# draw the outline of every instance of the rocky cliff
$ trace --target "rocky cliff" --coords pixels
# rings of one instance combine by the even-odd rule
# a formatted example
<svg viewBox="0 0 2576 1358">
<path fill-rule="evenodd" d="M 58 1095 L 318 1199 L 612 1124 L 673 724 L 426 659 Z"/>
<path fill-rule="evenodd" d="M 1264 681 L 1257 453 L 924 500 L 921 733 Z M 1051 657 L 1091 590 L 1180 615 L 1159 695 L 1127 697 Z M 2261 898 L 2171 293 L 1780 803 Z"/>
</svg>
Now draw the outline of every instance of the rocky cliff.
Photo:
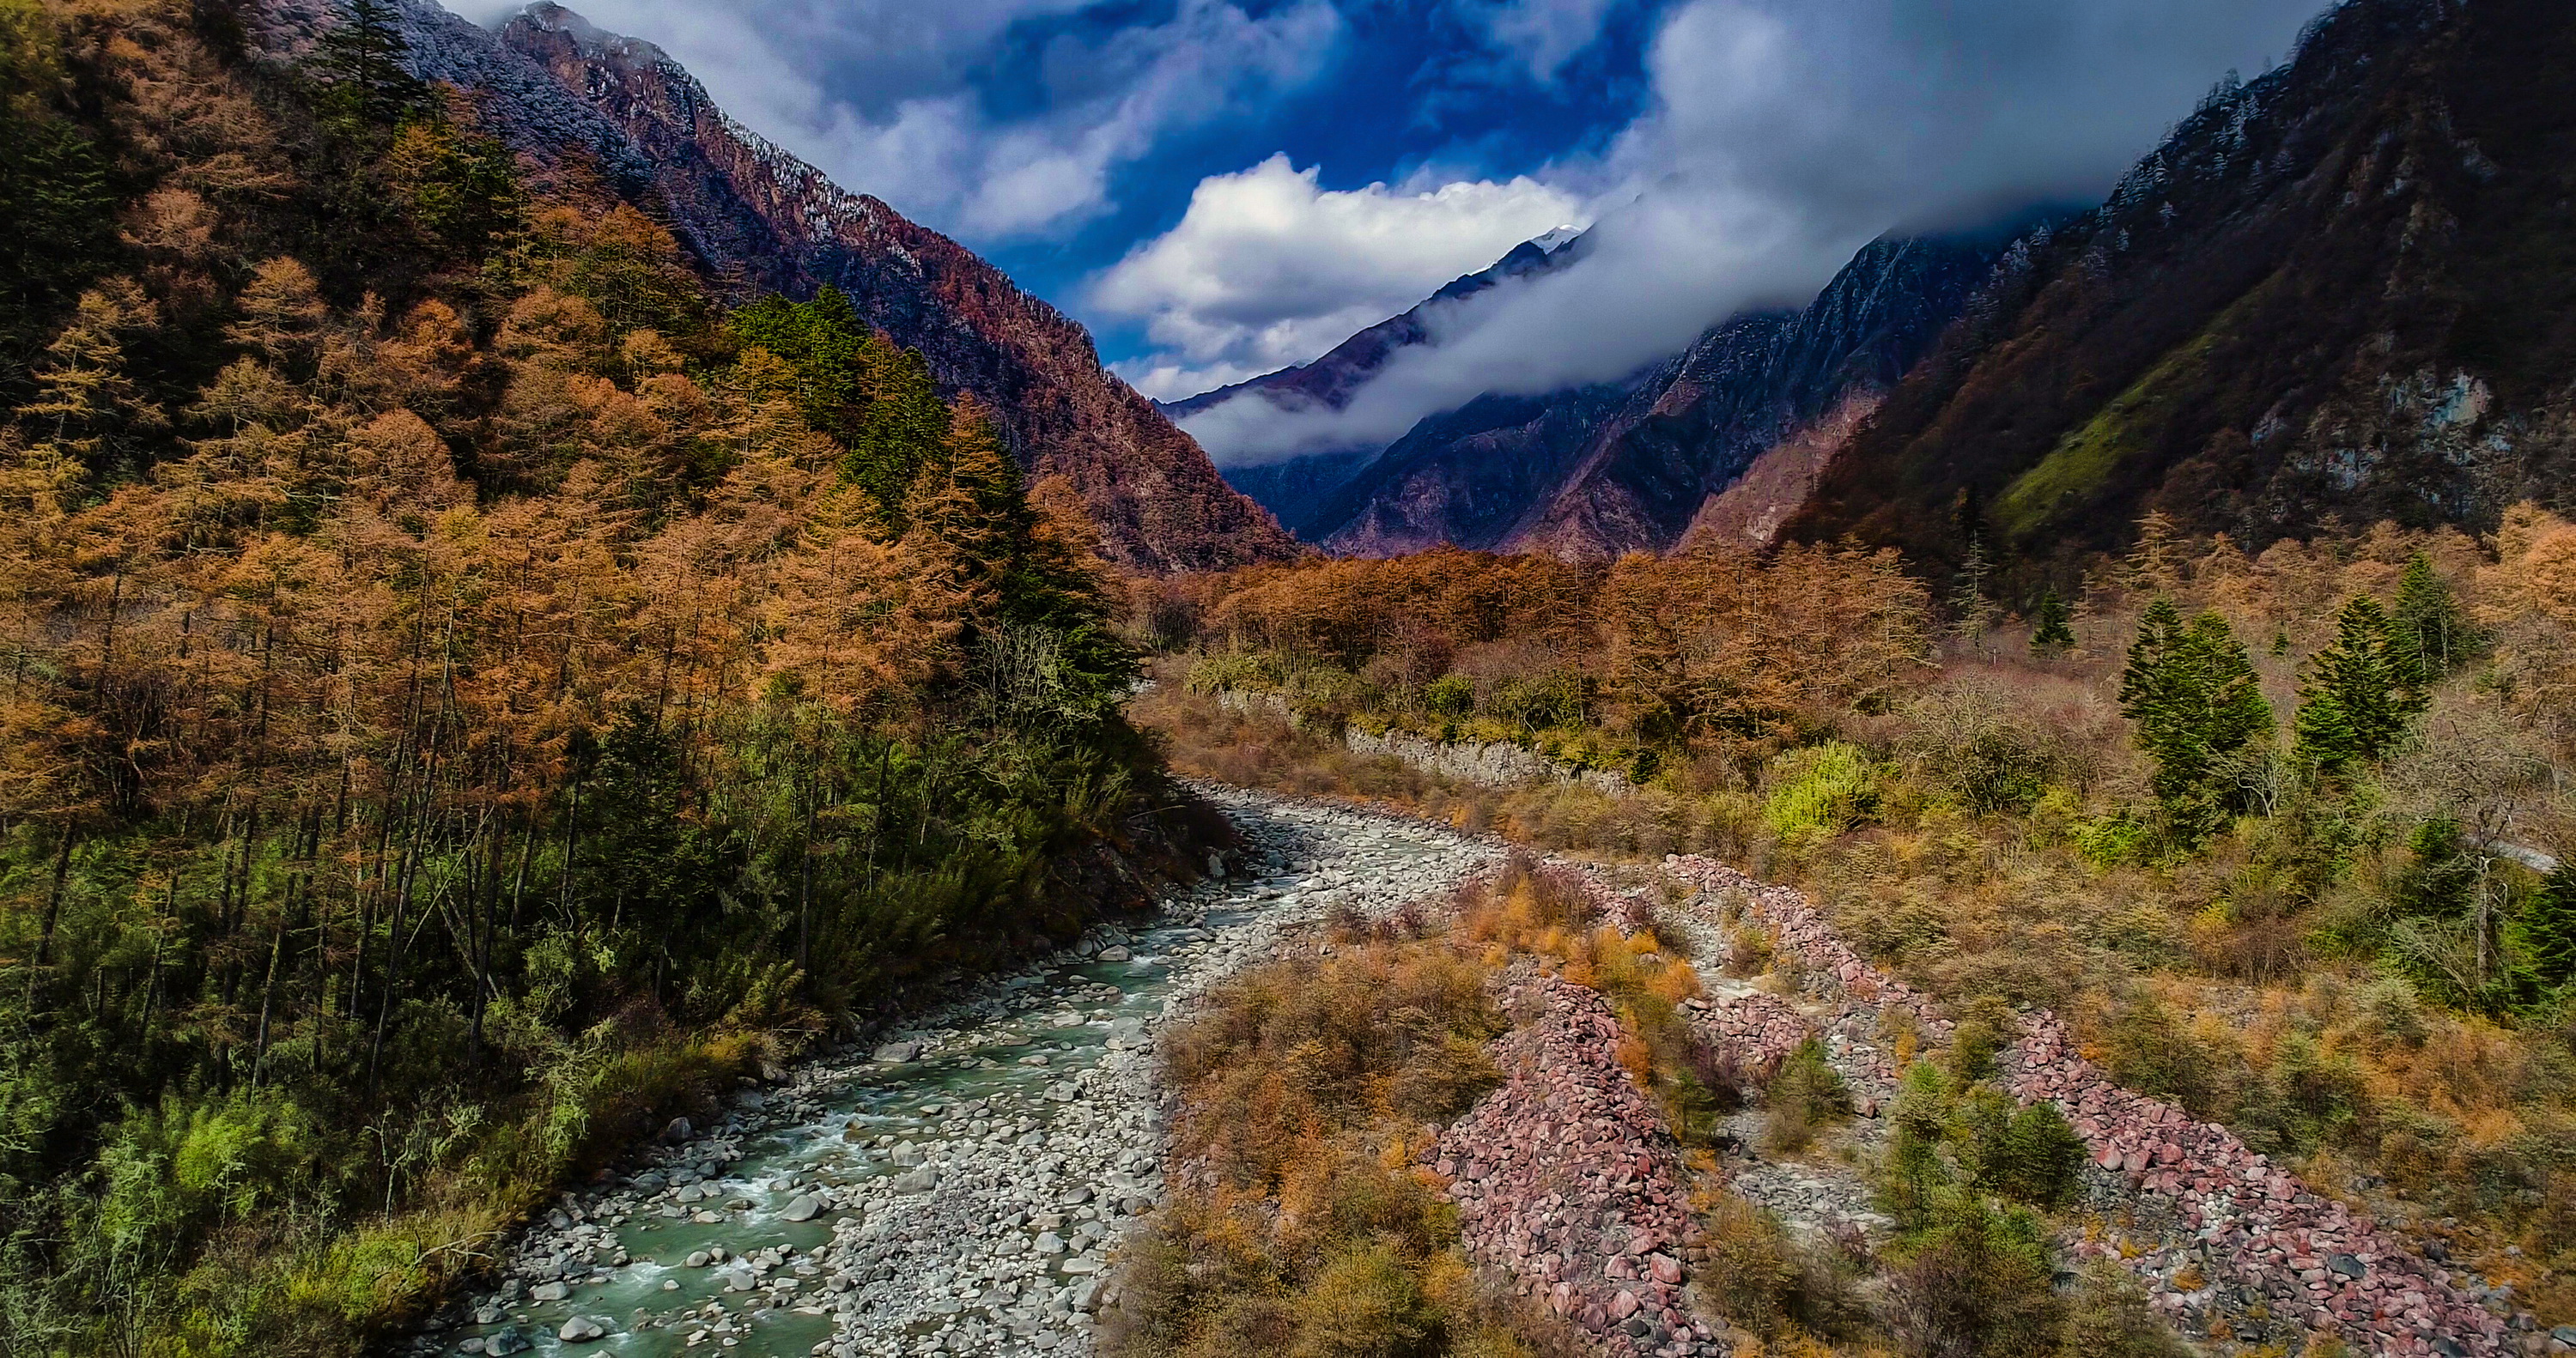
<svg viewBox="0 0 2576 1358">
<path fill-rule="evenodd" d="M 2140 512 L 2161 509 L 2186 530 L 2229 532 L 2247 546 L 2308 530 L 2328 517 L 2482 525 L 2520 496 L 2565 504 L 2576 469 L 2576 238 L 2566 211 L 2576 192 L 2575 10 L 2553 0 L 2348 0 L 2314 24 L 2291 62 L 2249 84 L 2220 87 L 2124 179 L 2105 204 L 2031 248 L 2026 267 L 1951 335 L 1850 440 L 1787 531 L 1815 539 L 1856 532 L 1937 558 L 1959 554 L 1972 531 L 2037 573 L 2122 541 Z"/>
<path fill-rule="evenodd" d="M 1022 467 L 1070 482 L 1101 529 L 1107 551 L 1127 567 L 1160 571 L 1217 568 L 1292 555 L 1296 546 L 1271 516 L 1223 482 L 1200 448 L 1141 396 L 1103 368 L 1087 331 L 965 248 L 907 219 L 878 199 L 846 190 L 724 114 L 693 76 L 651 43 L 603 32 L 562 6 L 539 0 L 492 34 L 422 0 L 400 0 L 413 74 L 456 84 L 480 97 L 487 124 L 542 166 L 573 159 L 595 165 L 611 190 L 667 224 L 712 276 L 738 281 L 742 289 L 808 296 L 826 282 L 844 290 L 868 320 L 923 355 L 944 391 L 973 393 L 990 408 Z M 337 21 L 328 0 L 271 0 L 271 38 L 292 44 Z"/>
</svg>

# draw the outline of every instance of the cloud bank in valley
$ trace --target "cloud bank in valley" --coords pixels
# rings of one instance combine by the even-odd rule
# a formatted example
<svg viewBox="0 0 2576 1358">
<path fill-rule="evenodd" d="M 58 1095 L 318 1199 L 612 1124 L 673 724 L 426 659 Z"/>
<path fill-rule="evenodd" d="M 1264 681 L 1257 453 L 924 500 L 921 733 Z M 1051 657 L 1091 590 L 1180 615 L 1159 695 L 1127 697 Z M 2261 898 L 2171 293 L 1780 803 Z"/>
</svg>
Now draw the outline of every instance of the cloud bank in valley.
<svg viewBox="0 0 2576 1358">
<path fill-rule="evenodd" d="M 1094 306 L 1144 319 L 1148 337 L 1162 349 L 1157 363 L 1127 374 L 1149 396 L 1180 397 L 1310 359 L 1354 332 L 1404 310 L 1455 278 L 1480 270 L 1524 240 L 1586 219 L 1585 204 L 1575 193 L 1525 177 L 1324 190 L 1315 167 L 1299 170 L 1280 154 L 1239 173 L 1211 176 L 1199 184 L 1180 223 L 1121 259 L 1089 292 Z"/>
<path fill-rule="evenodd" d="M 2228 69 L 2255 70 L 2286 53 L 2313 6 L 2306 0 L 2103 0 L 2073 7 L 2054 0 L 1698 0 L 1671 10 L 1652 42 L 1653 103 L 1597 155 L 1562 158 L 1531 177 L 1579 196 L 1603 217 L 1580 263 L 1444 309 L 1435 346 L 1404 352 L 1344 409 L 1286 409 L 1240 397 L 1188 423 L 1221 462 L 1258 462 L 1323 448 L 1390 442 L 1418 420 L 1486 392 L 1533 393 L 1619 378 L 1680 349 L 1711 323 L 1745 308 L 1803 303 L 1859 246 L 1888 229 L 1959 226 L 2036 202 L 2097 197 Z M 1259 297 L 1239 288 L 1226 298 L 1226 323 L 1244 335 L 1264 334 L 1265 316 L 1311 317 L 1314 301 L 1284 289 Z M 1161 334 L 1208 335 L 1189 293 L 1128 289 L 1101 303 L 1153 311 Z M 1252 347 L 1217 352 L 1182 350 L 1205 367 L 1257 363 Z M 1220 223 L 1183 224 L 1214 235 Z"/>
</svg>

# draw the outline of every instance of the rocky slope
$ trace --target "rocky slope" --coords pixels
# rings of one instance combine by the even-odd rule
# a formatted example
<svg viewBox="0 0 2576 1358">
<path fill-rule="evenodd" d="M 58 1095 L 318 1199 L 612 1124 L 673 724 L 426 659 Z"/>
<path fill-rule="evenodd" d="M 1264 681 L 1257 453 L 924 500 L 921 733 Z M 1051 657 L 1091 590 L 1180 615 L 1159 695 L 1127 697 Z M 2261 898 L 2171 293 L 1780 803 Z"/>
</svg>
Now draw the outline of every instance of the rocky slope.
<svg viewBox="0 0 2576 1358">
<path fill-rule="evenodd" d="M 2576 63 L 2576 11 L 2550 0 L 2349 0 L 2314 25 L 2293 61 L 2247 85 L 2222 87 L 2129 173 L 2104 205 L 2033 250 L 2030 266 L 1898 388 L 1831 466 L 1789 531 L 1813 539 L 1855 532 L 1933 555 L 1957 555 L 1971 529 L 2039 564 L 2121 541 L 2139 512 L 2162 509 L 2188 530 L 2226 531 L 2250 546 L 2318 524 L 2325 515 L 2481 525 L 2519 496 L 2563 502 L 2576 482 L 2576 238 L 2565 209 L 2576 188 L 2576 104 L 2565 75 Z"/>
<path fill-rule="evenodd" d="M 1707 500 L 1734 482 L 1766 451 L 1826 421 L 1846 404 L 1891 388 L 1961 312 L 2024 230 L 2018 221 L 2008 227 L 1957 236 L 1880 240 L 1865 249 L 1803 310 L 1744 313 L 1715 324 L 1679 356 L 1627 380 L 1530 397 L 1489 396 L 1422 422 L 1301 523 L 1301 530 L 1338 552 L 1389 556 L 1448 542 L 1475 549 L 1543 551 L 1574 559 L 1671 548 Z"/>
<path fill-rule="evenodd" d="M 602 32 L 563 7 L 539 0 L 494 35 L 423 0 L 399 0 L 409 66 L 417 76 L 454 83 L 480 97 L 485 122 L 539 165 L 595 164 L 608 188 L 670 226 L 707 272 L 751 290 L 806 296 L 827 282 L 844 290 L 869 321 L 923 354 L 944 392 L 971 391 L 989 407 L 1021 466 L 1069 482 L 1102 530 L 1108 554 L 1130 568 L 1161 571 L 1218 568 L 1292 555 L 1295 545 L 1266 512 L 1224 483 L 1199 447 L 1141 396 L 1103 368 L 1087 331 L 966 249 L 863 194 L 852 193 L 728 117 L 689 73 L 650 43 Z M 263 16 L 268 44 L 290 48 L 338 20 L 330 0 L 271 0 Z"/>
<path fill-rule="evenodd" d="M 2016 1042 L 1998 1058 L 2004 1085 L 2023 1102 L 2055 1102 L 2094 1158 L 2085 1175 L 2086 1206 L 2118 1229 L 2061 1240 L 2072 1256 L 2106 1259 L 2133 1274 L 2148 1290 L 2152 1307 L 2184 1332 L 2288 1346 L 2318 1334 L 2338 1335 L 2357 1350 L 2377 1355 L 2493 1355 L 2547 1351 L 2551 1340 L 2512 1305 L 2510 1294 L 2427 1259 L 2402 1232 L 2320 1194 L 2215 1123 L 2195 1123 L 2177 1107 L 2117 1086 L 2079 1053 L 2061 1021 L 2044 1011 L 2021 1017 Z M 1948 1041 L 1953 1027 L 1929 998 L 1853 953 L 1802 892 L 1760 883 L 1705 857 L 1667 857 L 1666 872 L 1699 893 L 1680 909 L 1706 918 L 1732 911 L 1766 928 L 1780 952 L 1797 960 L 1805 999 L 1837 1020 L 1831 1058 L 1860 1094 L 1892 1091 L 1897 1068 L 1887 1051 L 1854 1034 L 1886 1030 L 1877 1012 L 1902 1009 L 1929 1048 Z M 1747 1062 L 1796 1038 L 1804 1016 L 1773 1004 L 1754 1014 L 1711 1012 L 1705 1018 L 1714 1040 L 1737 1043 Z"/>
</svg>

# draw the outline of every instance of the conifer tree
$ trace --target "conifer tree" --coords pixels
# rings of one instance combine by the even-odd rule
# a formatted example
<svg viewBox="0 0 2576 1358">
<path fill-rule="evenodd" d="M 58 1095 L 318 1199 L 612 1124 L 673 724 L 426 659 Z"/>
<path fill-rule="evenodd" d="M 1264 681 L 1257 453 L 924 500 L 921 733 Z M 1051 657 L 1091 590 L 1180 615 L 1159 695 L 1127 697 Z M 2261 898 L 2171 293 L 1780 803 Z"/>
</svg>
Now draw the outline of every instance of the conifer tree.
<svg viewBox="0 0 2576 1358">
<path fill-rule="evenodd" d="M 2532 976 L 2544 986 L 2556 986 L 2576 979 L 2576 862 L 2562 862 L 2550 873 L 2511 927 L 2512 938 Z"/>
<path fill-rule="evenodd" d="M 2415 688 L 2428 688 L 2476 656 L 2483 648 L 2483 638 L 2422 551 L 2412 554 L 2400 578 L 2391 622 L 2392 660 L 2404 680 Z"/>
<path fill-rule="evenodd" d="M 2393 749 L 2409 721 L 2427 702 L 2391 637 L 2387 615 L 2371 595 L 2355 595 L 2338 614 L 2336 641 L 2311 658 L 2296 722 L 2295 750 L 2301 761 L 2322 772 L 2339 773 L 2359 762 L 2376 761 Z"/>
<path fill-rule="evenodd" d="M 1982 650 L 1987 635 L 1994 625 L 1999 611 L 1991 596 L 1990 587 L 1993 564 L 1982 537 L 1971 536 L 1951 601 L 1959 637 Z"/>
<path fill-rule="evenodd" d="M 400 64 L 409 47 L 399 27 L 397 7 L 389 0 L 346 0 L 347 12 L 342 23 L 324 34 L 319 45 L 318 66 L 333 80 L 335 93 L 348 111 L 366 122 L 389 127 L 401 109 L 419 97 L 423 87 Z"/>
<path fill-rule="evenodd" d="M 2170 599 L 2158 596 L 2141 619 L 2139 635 L 2131 647 L 2119 695 L 2124 714 L 2136 724 L 2135 741 L 2157 766 L 2151 784 L 2171 823 L 2188 840 L 2215 828 L 2218 817 L 2238 805 L 2231 787 L 2233 761 L 2270 739 L 2272 711 L 2263 697 L 2246 648 L 2221 615 L 2206 611 L 2185 624 Z"/>
<path fill-rule="evenodd" d="M 2070 609 L 2052 585 L 2044 591 L 2034 609 L 2031 645 L 2033 654 L 2044 658 L 2064 655 L 2073 648 L 2076 640 L 2071 628 Z"/>
</svg>

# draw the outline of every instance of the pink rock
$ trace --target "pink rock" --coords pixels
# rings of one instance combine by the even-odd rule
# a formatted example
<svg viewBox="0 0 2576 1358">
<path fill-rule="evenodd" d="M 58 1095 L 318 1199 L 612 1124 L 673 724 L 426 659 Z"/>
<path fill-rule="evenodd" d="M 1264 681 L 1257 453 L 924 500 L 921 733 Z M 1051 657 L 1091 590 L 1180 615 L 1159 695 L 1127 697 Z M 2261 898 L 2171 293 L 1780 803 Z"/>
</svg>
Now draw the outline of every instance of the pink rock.
<svg viewBox="0 0 2576 1358">
<path fill-rule="evenodd" d="M 1615 1320 L 1625 1320 L 1639 1309 L 1640 1303 L 1636 1295 L 1631 1291 L 1622 1288 L 1615 1296 L 1609 1306 L 1609 1314 Z"/>
<path fill-rule="evenodd" d="M 1659 1253 L 1650 1256 L 1648 1261 L 1652 1275 L 1657 1282 L 1677 1287 L 1683 1280 L 1683 1271 L 1679 1262 L 1671 1256 Z"/>
</svg>

